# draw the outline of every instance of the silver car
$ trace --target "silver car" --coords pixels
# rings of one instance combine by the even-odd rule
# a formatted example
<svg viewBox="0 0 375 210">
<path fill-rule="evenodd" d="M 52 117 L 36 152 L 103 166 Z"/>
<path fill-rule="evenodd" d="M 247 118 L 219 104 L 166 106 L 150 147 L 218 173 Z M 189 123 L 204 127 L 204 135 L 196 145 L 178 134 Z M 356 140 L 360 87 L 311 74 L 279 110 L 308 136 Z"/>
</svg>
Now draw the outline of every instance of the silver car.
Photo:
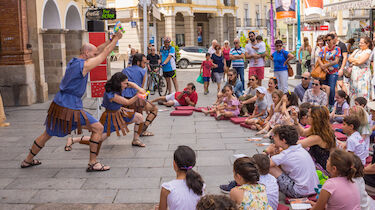
<svg viewBox="0 0 375 210">
<path fill-rule="evenodd" d="M 180 57 L 177 63 L 179 68 L 184 69 L 185 69 L 190 65 L 196 64 L 200 64 L 205 60 L 205 56 L 208 51 L 207 48 L 202 47 L 198 46 L 187 46 L 189 47 L 184 47 L 180 48 L 179 53 L 180 53 Z"/>
</svg>

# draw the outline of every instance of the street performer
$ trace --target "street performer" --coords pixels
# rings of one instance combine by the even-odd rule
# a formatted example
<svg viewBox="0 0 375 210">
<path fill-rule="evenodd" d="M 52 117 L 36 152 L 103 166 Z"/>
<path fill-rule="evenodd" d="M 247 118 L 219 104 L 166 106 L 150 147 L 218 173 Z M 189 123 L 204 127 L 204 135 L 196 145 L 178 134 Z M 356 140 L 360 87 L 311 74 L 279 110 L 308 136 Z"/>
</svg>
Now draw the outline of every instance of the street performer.
<svg viewBox="0 0 375 210">
<path fill-rule="evenodd" d="M 145 55 L 137 53 L 133 56 L 132 65 L 133 66 L 123 69 L 122 73 L 128 77 L 129 82 L 133 82 L 139 86 L 139 87 L 143 87 L 147 76 L 146 71 L 146 66 L 147 60 Z M 145 122 L 140 124 L 140 128 L 142 129 L 141 136 L 153 136 L 153 133 L 147 131 L 147 129 L 156 117 L 158 112 L 157 106 L 152 104 L 148 101 L 143 100 L 139 98 L 136 102 L 126 108 L 133 109 L 142 114 L 143 111 L 146 111 L 148 114 L 146 118 Z M 122 91 L 122 96 L 128 99 L 130 99 L 136 95 L 137 90 L 133 88 L 127 88 Z"/>
<path fill-rule="evenodd" d="M 83 110 L 82 100 L 81 99 L 86 90 L 88 77 L 88 73 L 97 66 L 104 61 L 116 45 L 117 41 L 122 38 L 122 32 L 117 32 L 113 37 L 111 41 L 109 40 L 97 47 L 86 42 L 81 48 L 79 58 L 74 58 L 68 63 L 65 74 L 60 84 L 60 91 L 55 95 L 54 99 L 49 108 L 47 117 L 45 121 L 46 130 L 34 142 L 27 157 L 21 164 L 21 168 L 25 168 L 40 165 L 40 161 L 34 158 L 40 151 L 44 147 L 46 142 L 53 136 L 64 137 L 77 129 L 77 134 L 81 134 L 83 128 L 92 132 L 89 146 L 90 152 L 89 161 L 87 171 L 105 171 L 111 168 L 96 161 L 98 146 L 102 140 L 103 125 L 87 112 Z"/>
</svg>

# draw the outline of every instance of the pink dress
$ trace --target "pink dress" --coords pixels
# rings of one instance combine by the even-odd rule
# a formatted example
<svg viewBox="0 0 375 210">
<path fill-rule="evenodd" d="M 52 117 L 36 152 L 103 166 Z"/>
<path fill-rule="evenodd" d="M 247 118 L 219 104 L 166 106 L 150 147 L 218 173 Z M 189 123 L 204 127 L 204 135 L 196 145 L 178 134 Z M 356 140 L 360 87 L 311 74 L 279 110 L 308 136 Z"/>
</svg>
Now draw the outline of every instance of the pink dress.
<svg viewBox="0 0 375 210">
<path fill-rule="evenodd" d="M 230 48 L 227 49 L 223 48 L 223 54 L 226 61 L 229 61 L 230 59 L 230 54 L 229 56 L 230 52 Z"/>
<path fill-rule="evenodd" d="M 228 107 L 235 106 L 236 106 L 236 109 L 234 110 L 225 109 L 226 112 L 232 112 L 234 116 L 238 116 L 240 113 L 239 107 L 240 103 L 238 99 L 234 97 L 232 97 L 231 101 L 230 99 L 229 101 L 227 97 L 224 97 L 223 102 L 223 103 L 227 103 Z"/>
</svg>

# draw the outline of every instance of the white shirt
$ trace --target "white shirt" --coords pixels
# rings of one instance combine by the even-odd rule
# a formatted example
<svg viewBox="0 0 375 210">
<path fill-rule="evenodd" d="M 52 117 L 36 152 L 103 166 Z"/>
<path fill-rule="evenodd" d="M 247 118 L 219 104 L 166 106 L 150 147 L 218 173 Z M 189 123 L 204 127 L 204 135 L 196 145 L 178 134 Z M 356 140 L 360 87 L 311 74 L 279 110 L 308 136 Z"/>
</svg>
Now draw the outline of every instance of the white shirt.
<svg viewBox="0 0 375 210">
<path fill-rule="evenodd" d="M 347 143 L 347 150 L 350 152 L 352 152 L 358 156 L 361 160 L 363 165 L 367 164 L 366 163 L 366 159 L 368 155 L 368 151 L 366 152 L 365 138 L 364 140 L 361 135 L 357 130 L 356 132 L 355 132 L 347 138 L 346 145 Z"/>
<path fill-rule="evenodd" d="M 267 91 L 265 95 L 265 99 L 267 103 L 268 107 L 266 108 L 270 109 L 271 105 L 275 103 L 273 102 L 272 97 L 272 93 L 269 93 L 267 89 Z"/>
<path fill-rule="evenodd" d="M 275 210 L 277 209 L 279 201 L 279 187 L 277 183 L 277 181 L 275 177 L 269 174 L 265 174 L 267 175 L 260 175 L 260 177 L 258 183 L 266 186 L 266 191 L 269 205 Z"/>
<path fill-rule="evenodd" d="M 353 178 L 354 183 L 356 184 L 359 191 L 361 203 L 360 202 L 361 210 L 375 210 L 375 202 L 367 193 L 365 189 L 365 183 L 363 177 L 356 177 L 358 178 Z"/>
<path fill-rule="evenodd" d="M 250 42 L 245 46 L 245 51 L 250 55 L 258 54 L 257 53 L 257 51 L 252 48 L 253 46 L 258 47 L 258 52 L 261 52 L 261 46 L 257 43 L 254 45 Z M 258 62 L 255 66 L 254 61 L 256 59 L 250 59 L 249 62 L 249 67 L 263 67 L 265 66 L 264 59 L 262 58 L 257 59 Z"/>
<path fill-rule="evenodd" d="M 188 187 L 186 183 L 186 180 L 177 180 L 177 179 L 162 184 L 161 187 L 164 188 L 170 192 L 167 198 L 168 209 L 171 210 L 188 210 L 195 209 L 197 204 L 201 197 L 201 196 L 196 194 L 190 189 Z M 203 189 L 204 191 L 205 186 L 204 184 Z"/>
<path fill-rule="evenodd" d="M 208 50 L 208 52 L 212 57 L 212 53 L 213 54 L 217 51 L 211 46 Z"/>
<path fill-rule="evenodd" d="M 271 157 L 272 161 L 278 166 L 281 166 L 283 172 L 287 175 L 293 180 L 295 181 L 294 189 L 298 194 L 303 195 L 308 195 L 315 194 L 314 188 L 319 184 L 319 180 L 316 172 L 314 163 L 309 153 L 299 144 L 297 145 L 291 145 L 288 149 L 284 150 L 279 154 Z"/>
</svg>

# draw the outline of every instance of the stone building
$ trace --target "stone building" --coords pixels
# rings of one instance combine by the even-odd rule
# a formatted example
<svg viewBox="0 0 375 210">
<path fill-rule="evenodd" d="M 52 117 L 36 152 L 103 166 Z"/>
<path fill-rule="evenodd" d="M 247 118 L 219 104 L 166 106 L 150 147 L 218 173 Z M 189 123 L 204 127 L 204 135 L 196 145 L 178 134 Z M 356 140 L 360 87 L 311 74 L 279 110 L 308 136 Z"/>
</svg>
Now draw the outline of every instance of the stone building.
<svg viewBox="0 0 375 210">
<path fill-rule="evenodd" d="M 170 36 L 175 43 L 181 46 L 205 46 L 210 45 L 212 39 L 217 39 L 221 44 L 225 40 L 233 40 L 236 36 L 236 11 L 235 0 L 214 0 L 210 1 L 204 0 L 161 0 L 157 1 L 152 1 L 155 3 L 153 7 L 149 7 L 148 18 L 149 27 L 148 28 L 148 44 L 151 40 L 159 49 L 163 36 Z M 139 5 L 139 0 L 130 1 L 114 0 L 107 0 L 107 7 L 115 7 L 117 11 L 117 19 L 121 21 L 123 26 L 126 31 L 125 38 L 119 41 L 119 53 L 126 54 L 130 43 L 133 48 L 143 51 L 143 9 Z M 115 23 L 109 23 L 109 28 L 110 26 Z"/>
<path fill-rule="evenodd" d="M 83 0 L 0 0 L 0 81 L 0 89 L 5 106 L 28 105 L 38 102 L 45 102 L 48 98 L 48 94 L 55 94 L 58 90 L 59 84 L 64 74 L 67 62 L 74 56 L 78 56 L 80 47 L 85 36 L 84 11 L 86 6 Z"/>
</svg>

